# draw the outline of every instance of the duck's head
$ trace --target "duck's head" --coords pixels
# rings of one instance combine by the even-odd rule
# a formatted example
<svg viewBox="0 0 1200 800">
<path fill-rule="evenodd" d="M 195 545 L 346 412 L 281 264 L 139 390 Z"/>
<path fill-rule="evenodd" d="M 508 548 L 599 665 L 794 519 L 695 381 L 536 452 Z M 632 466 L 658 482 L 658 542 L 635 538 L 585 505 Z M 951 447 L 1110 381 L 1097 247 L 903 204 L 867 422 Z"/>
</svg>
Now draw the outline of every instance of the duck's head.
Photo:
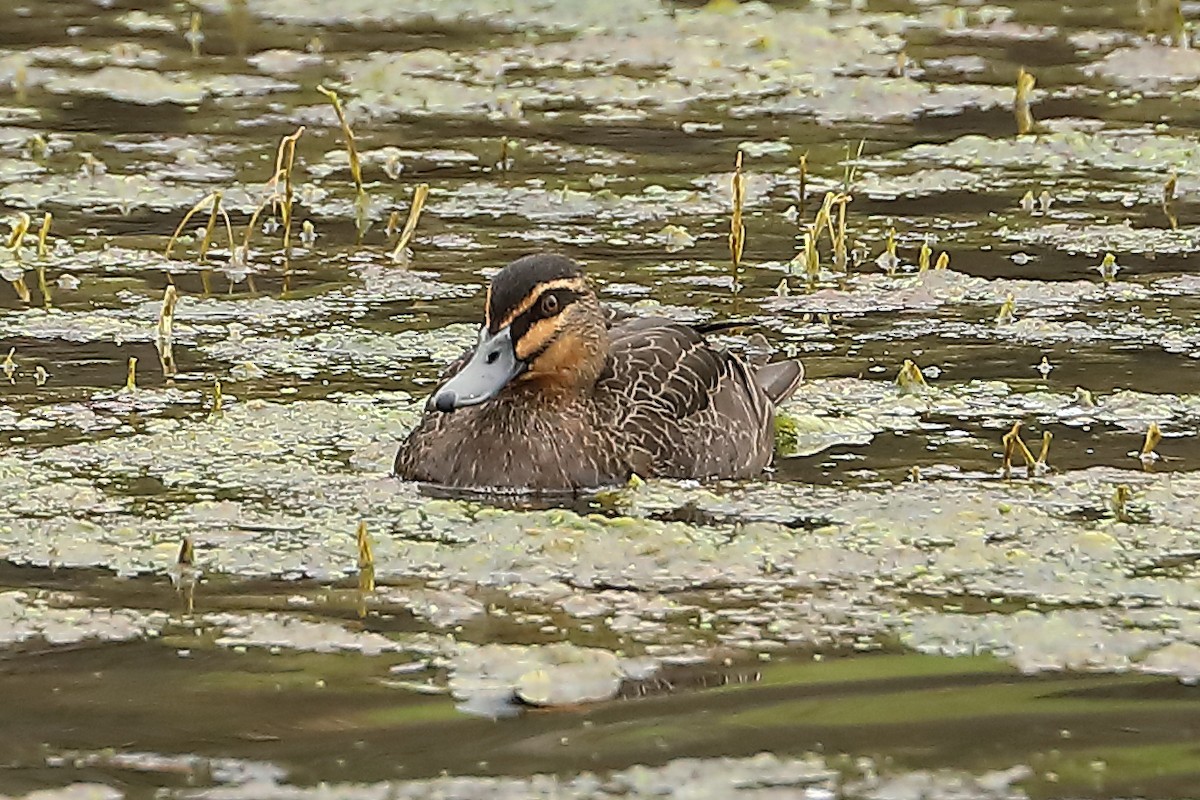
<svg viewBox="0 0 1200 800">
<path fill-rule="evenodd" d="M 561 255 L 537 254 L 514 260 L 492 278 L 487 294 L 484 320 L 478 343 L 465 366 L 437 390 L 430 400 L 430 407 L 445 412 L 486 402 L 511 386 L 561 393 L 593 384 L 603 368 L 607 353 L 607 328 L 596 295 L 578 263 Z"/>
</svg>

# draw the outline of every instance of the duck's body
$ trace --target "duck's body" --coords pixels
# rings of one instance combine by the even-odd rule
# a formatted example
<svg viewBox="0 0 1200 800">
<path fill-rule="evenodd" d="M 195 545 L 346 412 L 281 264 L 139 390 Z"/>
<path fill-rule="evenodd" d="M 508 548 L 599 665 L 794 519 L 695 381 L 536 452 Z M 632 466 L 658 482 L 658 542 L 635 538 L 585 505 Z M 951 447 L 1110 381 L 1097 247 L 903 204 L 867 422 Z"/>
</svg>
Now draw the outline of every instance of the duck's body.
<svg viewBox="0 0 1200 800">
<path fill-rule="evenodd" d="M 706 479 L 751 477 L 768 466 L 774 449 L 774 405 L 791 394 L 804 372 L 797 361 L 785 361 L 755 369 L 735 355 L 708 343 L 699 329 L 665 319 L 643 318 L 610 323 L 577 264 L 561 256 L 537 255 L 515 261 L 493 279 L 480 346 L 453 364 L 396 457 L 395 472 L 401 478 L 460 488 L 545 491 L 575 490 L 623 483 L 632 475 Z"/>
</svg>

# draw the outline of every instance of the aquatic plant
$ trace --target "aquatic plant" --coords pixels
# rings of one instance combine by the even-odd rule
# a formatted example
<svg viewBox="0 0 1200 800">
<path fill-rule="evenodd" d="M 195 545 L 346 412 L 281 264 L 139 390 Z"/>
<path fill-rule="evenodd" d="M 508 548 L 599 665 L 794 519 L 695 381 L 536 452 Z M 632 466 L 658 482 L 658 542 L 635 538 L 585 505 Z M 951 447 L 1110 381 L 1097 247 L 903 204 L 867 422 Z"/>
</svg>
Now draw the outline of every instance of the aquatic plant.
<svg viewBox="0 0 1200 800">
<path fill-rule="evenodd" d="M 414 233 L 429 193 L 430 187 L 428 183 L 420 183 L 414 189 L 408 216 L 400 237 L 391 254 L 394 263 L 407 263 L 409 258 L 408 244 Z"/>
<path fill-rule="evenodd" d="M 1019 136 L 1027 135 L 1035 132 L 1035 122 L 1030 107 L 1030 95 L 1036 84 L 1036 80 L 1032 74 L 1021 68 L 1017 77 L 1014 104 L 1014 112 Z"/>
<path fill-rule="evenodd" d="M 366 521 L 359 521 L 356 534 L 357 550 L 358 586 L 359 592 L 366 593 L 375 592 L 375 562 L 369 536 Z"/>
</svg>

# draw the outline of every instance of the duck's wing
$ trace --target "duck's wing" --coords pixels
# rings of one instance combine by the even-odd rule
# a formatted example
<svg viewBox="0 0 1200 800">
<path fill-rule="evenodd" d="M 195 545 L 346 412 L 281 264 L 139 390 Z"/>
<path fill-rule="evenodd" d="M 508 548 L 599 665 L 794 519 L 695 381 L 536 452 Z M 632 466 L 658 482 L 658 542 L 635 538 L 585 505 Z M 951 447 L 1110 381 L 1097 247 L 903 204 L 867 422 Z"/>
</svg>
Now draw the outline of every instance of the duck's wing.
<svg viewBox="0 0 1200 800">
<path fill-rule="evenodd" d="M 706 341 L 695 327 L 660 319 L 639 319 L 613 328 L 608 371 L 601 381 L 608 390 L 620 393 L 614 425 L 622 432 L 633 455 L 633 469 L 641 474 L 692 477 L 735 477 L 753 474 L 769 464 L 773 439 L 773 407 L 769 395 L 757 381 L 753 370 L 737 356 Z"/>
</svg>

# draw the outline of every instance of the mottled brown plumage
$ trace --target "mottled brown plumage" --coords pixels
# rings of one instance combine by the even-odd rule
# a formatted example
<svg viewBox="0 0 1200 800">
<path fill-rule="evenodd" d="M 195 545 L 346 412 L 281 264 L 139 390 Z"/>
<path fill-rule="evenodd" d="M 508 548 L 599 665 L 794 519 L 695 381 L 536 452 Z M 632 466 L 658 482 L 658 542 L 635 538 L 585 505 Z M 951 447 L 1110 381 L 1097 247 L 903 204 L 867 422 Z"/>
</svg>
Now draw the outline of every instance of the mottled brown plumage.
<svg viewBox="0 0 1200 800">
<path fill-rule="evenodd" d="M 458 488 L 543 491 L 586 489 L 625 482 L 631 475 L 707 479 L 752 477 L 769 465 L 773 451 L 775 405 L 792 393 L 804 373 L 798 361 L 782 361 L 755 369 L 735 355 L 704 340 L 704 329 L 660 318 L 615 318 L 602 307 L 579 267 L 566 257 L 542 254 L 518 259 L 496 275 L 489 288 L 479 346 L 450 365 L 420 420 L 399 449 L 394 472 L 402 478 Z"/>
</svg>

